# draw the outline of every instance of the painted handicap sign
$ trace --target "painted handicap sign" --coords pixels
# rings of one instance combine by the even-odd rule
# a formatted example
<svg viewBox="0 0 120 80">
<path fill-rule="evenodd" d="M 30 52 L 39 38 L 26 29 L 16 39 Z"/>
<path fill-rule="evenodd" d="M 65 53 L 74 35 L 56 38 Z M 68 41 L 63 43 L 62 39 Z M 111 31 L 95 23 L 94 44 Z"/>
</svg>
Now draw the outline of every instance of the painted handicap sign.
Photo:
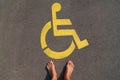
<svg viewBox="0 0 120 80">
<path fill-rule="evenodd" d="M 75 49 L 76 47 L 77 46 L 78 49 L 81 49 L 89 45 L 88 41 L 86 40 L 88 39 L 80 40 L 80 39 L 77 33 L 74 29 L 58 29 L 58 26 L 62 25 L 66 26 L 65 25 L 69 26 L 73 24 L 72 23 L 70 19 L 58 19 L 57 16 L 57 12 L 58 12 L 60 11 L 62 7 L 61 4 L 56 2 L 56 3 L 53 4 L 51 8 L 52 8 L 52 20 L 46 23 L 41 32 L 40 38 L 40 42 L 41 48 L 42 48 L 44 53 L 51 58 L 56 59 L 60 59 L 68 57 Z M 53 29 L 53 33 L 54 37 L 64 36 L 68 37 L 66 36 L 72 36 L 73 39 L 71 43 L 67 49 L 63 51 L 57 52 L 59 51 L 55 51 L 51 49 L 47 46 L 46 39 L 47 32 L 51 29 Z M 76 46 L 74 45 L 76 44 Z"/>
</svg>

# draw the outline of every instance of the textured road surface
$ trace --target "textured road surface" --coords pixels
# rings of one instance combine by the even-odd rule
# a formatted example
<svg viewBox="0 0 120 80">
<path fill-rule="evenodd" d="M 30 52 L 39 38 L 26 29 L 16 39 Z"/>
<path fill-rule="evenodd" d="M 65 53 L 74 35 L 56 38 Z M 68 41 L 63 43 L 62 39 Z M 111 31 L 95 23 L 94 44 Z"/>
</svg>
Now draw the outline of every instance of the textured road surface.
<svg viewBox="0 0 120 80">
<path fill-rule="evenodd" d="M 71 80 L 120 80 L 120 0 L 0 0 L 0 80 L 49 80 L 49 76 L 47 76 L 47 73 L 45 67 L 47 62 L 51 59 L 43 53 L 43 51 L 41 48 L 39 41 L 40 34 L 43 27 L 47 22 L 51 20 L 51 6 L 54 2 L 58 2 L 62 4 L 63 8 L 62 8 L 61 12 L 58 13 L 58 17 L 61 18 L 70 18 L 73 24 L 74 25 L 67 27 L 73 28 L 75 29 L 81 39 L 88 39 L 90 45 L 89 46 L 85 48 L 80 50 L 76 49 L 75 50 L 70 56 L 64 59 L 58 60 L 53 60 L 56 66 L 57 71 L 59 79 L 60 80 L 62 80 L 62 75 L 64 71 L 62 72 L 63 69 L 67 60 L 71 60 L 73 61 L 75 65 L 75 69 L 72 75 Z M 67 48 L 71 42 L 72 38 L 70 37 L 54 37 L 52 33 L 52 29 L 48 33 L 47 38 L 47 42 L 49 47 L 57 51 L 61 51 Z"/>
</svg>

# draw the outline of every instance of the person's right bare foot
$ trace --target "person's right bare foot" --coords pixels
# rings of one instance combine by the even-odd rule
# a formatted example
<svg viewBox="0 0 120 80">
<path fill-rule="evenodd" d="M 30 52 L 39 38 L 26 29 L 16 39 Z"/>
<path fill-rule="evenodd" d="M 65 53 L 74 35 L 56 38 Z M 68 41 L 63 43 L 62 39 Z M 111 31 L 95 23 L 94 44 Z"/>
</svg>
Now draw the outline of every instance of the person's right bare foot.
<svg viewBox="0 0 120 80">
<path fill-rule="evenodd" d="M 69 60 L 66 65 L 66 69 L 64 77 L 64 80 L 70 80 L 71 75 L 74 69 L 74 65 L 72 61 Z"/>
</svg>

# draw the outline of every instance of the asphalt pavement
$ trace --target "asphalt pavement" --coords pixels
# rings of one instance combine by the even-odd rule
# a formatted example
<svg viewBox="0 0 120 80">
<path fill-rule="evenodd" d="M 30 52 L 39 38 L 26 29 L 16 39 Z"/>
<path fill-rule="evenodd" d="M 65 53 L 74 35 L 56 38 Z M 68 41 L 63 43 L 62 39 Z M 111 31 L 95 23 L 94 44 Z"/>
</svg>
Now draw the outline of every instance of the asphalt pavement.
<svg viewBox="0 0 120 80">
<path fill-rule="evenodd" d="M 66 63 L 68 60 L 72 60 L 75 64 L 75 68 L 71 78 L 71 80 L 120 80 L 120 0 L 0 0 L 0 80 L 50 80 L 49 75 L 47 75 L 46 67 L 46 63 L 51 60 L 53 60 L 58 74 L 58 80 L 62 80 L 64 72 L 64 68 Z M 57 17 L 62 19 L 63 18 L 68 18 L 72 21 L 72 26 L 68 26 L 64 27 L 64 28 L 71 29 L 75 29 L 77 33 L 81 40 L 87 39 L 89 43 L 89 46 L 85 47 L 84 48 L 79 50 L 80 49 L 75 48 L 75 49 L 72 53 L 72 54 L 65 58 L 61 59 L 53 59 L 49 57 L 44 53 L 42 47 L 41 49 L 40 36 L 41 32 L 44 26 L 47 22 L 52 20 L 51 7 L 54 2 L 58 2 L 62 5 L 62 9 L 61 11 L 57 13 Z M 68 48 L 71 43 L 73 39 L 71 36 L 58 37 L 54 37 L 52 27 L 48 32 L 46 38 L 47 44 L 49 48 L 55 51 L 63 51 Z M 58 28 L 63 28 L 62 25 Z"/>
</svg>

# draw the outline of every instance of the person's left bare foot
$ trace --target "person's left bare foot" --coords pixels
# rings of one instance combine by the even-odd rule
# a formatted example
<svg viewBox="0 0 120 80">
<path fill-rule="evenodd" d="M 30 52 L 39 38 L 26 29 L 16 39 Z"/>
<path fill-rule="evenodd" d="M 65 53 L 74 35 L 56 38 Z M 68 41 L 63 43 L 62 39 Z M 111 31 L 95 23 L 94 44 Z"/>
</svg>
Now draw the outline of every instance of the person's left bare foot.
<svg viewBox="0 0 120 80">
<path fill-rule="evenodd" d="M 47 68 L 52 78 L 52 80 L 57 80 L 57 74 L 55 69 L 55 65 L 54 65 L 53 61 L 49 61 L 47 64 Z"/>
</svg>

